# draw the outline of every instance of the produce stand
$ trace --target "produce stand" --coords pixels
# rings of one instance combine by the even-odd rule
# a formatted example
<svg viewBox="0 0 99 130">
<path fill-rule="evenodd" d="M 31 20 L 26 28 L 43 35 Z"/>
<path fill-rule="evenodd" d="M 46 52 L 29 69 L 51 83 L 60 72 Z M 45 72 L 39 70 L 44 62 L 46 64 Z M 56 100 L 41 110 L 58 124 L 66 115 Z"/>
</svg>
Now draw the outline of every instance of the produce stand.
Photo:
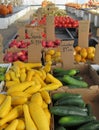
<svg viewBox="0 0 99 130">
<path fill-rule="evenodd" d="M 80 9 L 72 7 L 66 6 L 66 13 L 60 10 L 61 13 L 52 11 L 55 9 L 58 10 L 53 3 L 45 3 L 49 6 L 42 7 L 42 4 L 37 6 L 41 6 L 37 11 L 33 12 L 33 16 L 29 24 L 25 26 L 25 24 L 21 27 L 19 27 L 16 34 L 12 38 L 9 42 L 7 48 L 4 53 L 2 52 L 3 48 L 2 44 L 2 37 L 0 37 L 0 49 L 4 56 L 2 60 L 4 62 L 0 66 L 7 67 L 5 75 L 5 79 L 1 82 L 0 87 L 1 92 L 0 93 L 0 128 L 6 129 L 9 128 L 12 130 L 16 129 L 20 130 L 22 129 L 24 130 L 33 128 L 35 130 L 56 130 L 56 128 L 61 128 L 57 130 L 62 130 L 63 127 L 67 130 L 78 130 L 83 127 L 84 123 L 91 123 L 89 127 L 96 124 L 99 128 L 99 75 L 99 57 L 99 45 L 95 47 L 89 47 L 88 42 L 89 35 L 90 21 L 93 25 L 94 20 L 96 20 L 95 26 L 98 26 L 98 15 L 89 15 L 88 9 Z M 10 15 L 4 18 L 8 21 L 9 25 L 3 23 L 7 26 L 1 29 L 3 29 L 15 22 L 18 18 L 23 16 L 27 12 L 31 11 L 31 9 L 35 7 L 31 5 L 16 11 L 13 15 Z M 70 16 L 68 16 L 68 12 L 76 16 L 76 18 L 83 18 L 83 20 L 74 19 Z M 78 46 L 74 47 L 74 40 L 78 38 Z M 61 94 L 53 98 L 53 94 L 58 94 L 61 93 Z M 69 120 L 59 120 L 64 117 Z M 54 101 L 55 98 L 60 98 L 58 101 Z M 44 8 L 46 11 L 39 12 Z M 64 93 L 68 95 L 65 96 L 61 95 Z M 52 108 L 54 107 L 58 108 L 55 110 Z M 85 129 L 83 130 L 87 130 L 88 126 L 86 128 L 84 125 Z M 77 28 L 78 30 L 78 37 L 77 35 Z M 20 16 L 16 15 L 20 14 Z M 17 19 L 13 18 L 17 17 Z M 66 100 L 66 96 L 68 97 Z M 56 115 L 60 113 L 60 115 Z"/>
</svg>

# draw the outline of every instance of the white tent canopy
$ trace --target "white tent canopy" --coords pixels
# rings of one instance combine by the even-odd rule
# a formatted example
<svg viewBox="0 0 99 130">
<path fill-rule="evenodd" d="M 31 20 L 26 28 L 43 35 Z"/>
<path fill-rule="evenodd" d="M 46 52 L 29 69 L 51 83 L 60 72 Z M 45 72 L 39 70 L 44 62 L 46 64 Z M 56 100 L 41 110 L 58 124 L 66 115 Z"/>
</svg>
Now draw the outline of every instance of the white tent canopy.
<svg viewBox="0 0 99 130">
<path fill-rule="evenodd" d="M 48 0 L 51 1 L 56 4 L 64 4 L 69 2 L 82 3 L 80 4 L 87 2 L 89 0 Z M 31 5 L 32 4 L 33 5 L 37 5 L 41 4 L 43 0 L 23 0 L 24 5 L 28 5 L 26 4 Z"/>
</svg>

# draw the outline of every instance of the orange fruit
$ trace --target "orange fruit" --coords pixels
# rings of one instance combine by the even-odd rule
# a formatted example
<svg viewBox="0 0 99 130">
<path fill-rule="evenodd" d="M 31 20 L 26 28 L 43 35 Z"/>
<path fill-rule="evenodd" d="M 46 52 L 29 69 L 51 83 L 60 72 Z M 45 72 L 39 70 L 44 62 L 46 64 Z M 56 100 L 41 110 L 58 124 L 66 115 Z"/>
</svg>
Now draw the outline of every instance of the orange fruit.
<svg viewBox="0 0 99 130">
<path fill-rule="evenodd" d="M 93 60 L 95 56 L 95 54 L 93 53 L 89 53 L 91 54 L 88 54 L 87 58 L 90 60 Z"/>
<path fill-rule="evenodd" d="M 81 58 L 81 62 L 84 62 L 85 64 L 86 60 L 85 58 Z"/>
<path fill-rule="evenodd" d="M 90 53 L 95 53 L 95 48 L 93 47 L 88 47 L 87 50 L 88 55 Z"/>
<path fill-rule="evenodd" d="M 76 62 L 80 62 L 81 60 L 81 55 L 77 54 L 74 56 L 74 58 Z"/>
<path fill-rule="evenodd" d="M 82 48 L 80 52 L 81 57 L 86 58 L 87 56 L 87 52 L 86 48 Z"/>
<path fill-rule="evenodd" d="M 79 53 L 81 51 L 81 47 L 79 46 L 77 46 L 73 49 L 77 52 L 75 53 Z"/>
</svg>

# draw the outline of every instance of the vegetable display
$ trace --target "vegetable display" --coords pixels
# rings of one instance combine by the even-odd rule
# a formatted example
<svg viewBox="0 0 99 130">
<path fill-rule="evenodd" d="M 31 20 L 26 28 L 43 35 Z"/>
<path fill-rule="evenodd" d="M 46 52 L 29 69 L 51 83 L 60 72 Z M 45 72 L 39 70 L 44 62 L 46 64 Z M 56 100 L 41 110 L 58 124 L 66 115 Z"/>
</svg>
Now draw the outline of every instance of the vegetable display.
<svg viewBox="0 0 99 130">
<path fill-rule="evenodd" d="M 89 111 L 92 109 L 89 109 L 90 104 L 86 104 L 83 100 L 82 96 L 80 94 L 76 94 L 63 92 L 56 92 L 52 94 L 52 100 L 53 106 L 50 106 L 50 111 L 54 116 L 54 126 L 55 130 L 60 130 L 62 128 L 64 130 L 97 130 L 99 127 L 99 121 L 95 119 L 97 118 L 94 115 L 93 117 L 92 111 Z M 78 102 L 75 102 L 75 100 L 78 101 L 79 100 L 81 104 L 79 105 L 78 106 Z M 69 100 L 70 99 L 72 100 Z"/>
</svg>

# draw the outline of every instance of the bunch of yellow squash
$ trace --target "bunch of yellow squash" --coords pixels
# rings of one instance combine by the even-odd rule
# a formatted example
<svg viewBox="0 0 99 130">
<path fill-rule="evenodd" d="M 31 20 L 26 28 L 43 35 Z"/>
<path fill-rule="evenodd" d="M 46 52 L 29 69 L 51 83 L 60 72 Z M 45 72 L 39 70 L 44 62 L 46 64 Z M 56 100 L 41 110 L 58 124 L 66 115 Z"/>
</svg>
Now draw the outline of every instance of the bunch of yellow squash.
<svg viewBox="0 0 99 130">
<path fill-rule="evenodd" d="M 6 90 L 6 94 L 0 94 L 0 130 L 4 129 L 7 130 L 50 130 L 50 126 L 51 126 L 50 122 L 51 118 L 51 115 L 49 111 L 48 106 L 51 102 L 51 99 L 48 91 L 56 89 L 62 86 L 62 83 L 50 74 L 48 70 L 47 69 L 47 73 L 44 65 L 43 69 L 42 66 L 40 63 L 25 63 L 18 61 L 16 62 L 14 62 L 12 66 L 5 76 L 6 80 L 5 84 Z"/>
</svg>

